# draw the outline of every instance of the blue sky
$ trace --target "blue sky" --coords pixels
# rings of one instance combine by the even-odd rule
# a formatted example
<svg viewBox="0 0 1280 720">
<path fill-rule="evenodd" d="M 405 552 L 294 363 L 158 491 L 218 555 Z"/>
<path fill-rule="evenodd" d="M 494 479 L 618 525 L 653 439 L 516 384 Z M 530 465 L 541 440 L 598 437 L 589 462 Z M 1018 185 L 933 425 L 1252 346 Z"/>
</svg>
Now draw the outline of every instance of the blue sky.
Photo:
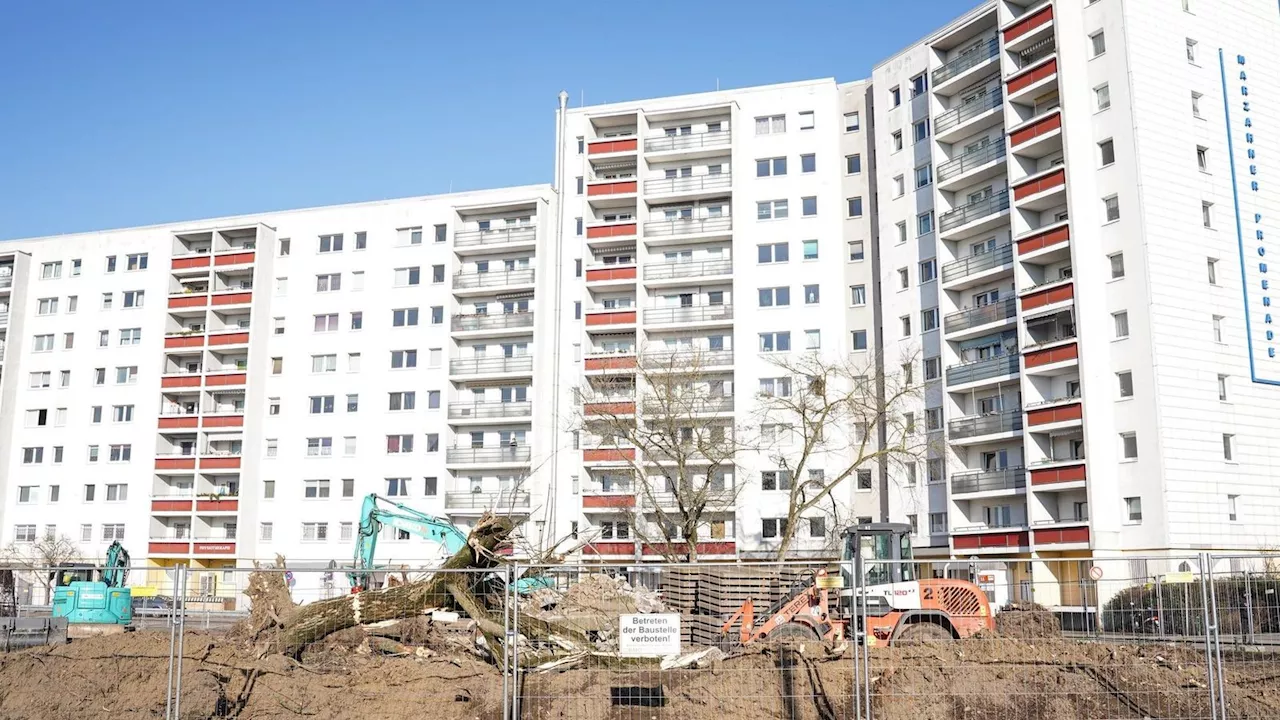
<svg viewBox="0 0 1280 720">
<path fill-rule="evenodd" d="M 138 0 L 123 2 L 6 2 L 0 12 L 0 240 L 261 211 L 550 181 L 556 96 L 561 89 L 592 104 L 724 88 L 833 76 L 842 81 L 865 77 L 875 63 L 977 3 L 954 0 L 806 2 L 652 2 L 629 6 L 548 0 L 536 2 L 257 2 L 197 3 Z"/>
</svg>

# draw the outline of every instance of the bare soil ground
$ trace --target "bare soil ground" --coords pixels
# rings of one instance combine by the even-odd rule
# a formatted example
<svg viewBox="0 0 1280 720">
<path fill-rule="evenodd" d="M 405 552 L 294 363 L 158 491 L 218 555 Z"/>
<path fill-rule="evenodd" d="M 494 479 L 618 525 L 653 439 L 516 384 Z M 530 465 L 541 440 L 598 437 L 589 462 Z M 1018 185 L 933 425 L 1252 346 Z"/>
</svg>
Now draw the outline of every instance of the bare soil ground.
<svg viewBox="0 0 1280 720">
<path fill-rule="evenodd" d="M 1104 718 L 1209 718 L 1203 651 L 1166 645 L 1131 646 L 1044 639 L 985 638 L 918 646 L 873 649 L 870 658 L 873 713 L 878 720 L 1073 720 Z M 504 679 L 493 665 L 459 650 L 457 643 L 426 627 L 399 635 L 424 650 L 405 655 L 379 655 L 360 631 L 333 635 L 295 661 L 280 655 L 265 655 L 233 637 L 188 633 L 182 677 L 182 718 L 316 718 L 340 720 L 423 717 L 444 720 L 498 720 L 501 714 Z M 727 717 L 830 720 L 853 717 L 853 656 L 831 659 L 806 647 L 807 654 L 757 650 L 699 669 L 660 671 L 655 667 L 626 667 L 598 658 L 561 672 L 524 673 L 521 680 L 522 719 L 574 718 L 723 720 Z M 151 719 L 164 717 L 169 657 L 169 633 L 137 632 L 0 655 L 0 717 L 9 720 Z M 1229 712 L 1232 719 L 1275 718 L 1280 712 L 1280 656 L 1252 654 L 1231 659 L 1226 679 Z"/>
</svg>

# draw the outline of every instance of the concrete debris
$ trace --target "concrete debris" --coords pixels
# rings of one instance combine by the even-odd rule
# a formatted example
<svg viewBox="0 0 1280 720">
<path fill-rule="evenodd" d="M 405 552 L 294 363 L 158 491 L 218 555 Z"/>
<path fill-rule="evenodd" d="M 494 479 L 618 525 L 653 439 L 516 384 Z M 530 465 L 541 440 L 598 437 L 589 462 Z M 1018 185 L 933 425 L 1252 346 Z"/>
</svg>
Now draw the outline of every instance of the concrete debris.
<svg viewBox="0 0 1280 720">
<path fill-rule="evenodd" d="M 692 667 L 700 669 L 712 666 L 725 658 L 725 654 L 717 648 L 712 647 L 682 655 L 663 659 L 660 664 L 661 670 L 666 670 Z"/>
</svg>

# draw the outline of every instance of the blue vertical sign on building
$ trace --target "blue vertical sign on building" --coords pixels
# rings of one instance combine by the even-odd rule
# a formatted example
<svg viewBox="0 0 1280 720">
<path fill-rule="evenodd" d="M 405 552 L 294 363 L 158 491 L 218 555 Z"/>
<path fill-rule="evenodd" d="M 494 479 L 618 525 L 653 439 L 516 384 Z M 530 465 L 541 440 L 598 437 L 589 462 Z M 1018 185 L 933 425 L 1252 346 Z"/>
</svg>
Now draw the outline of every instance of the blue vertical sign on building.
<svg viewBox="0 0 1280 720">
<path fill-rule="evenodd" d="M 1267 129 L 1254 126 L 1257 97 L 1250 90 L 1248 57 L 1237 53 L 1229 62 L 1227 53 L 1220 49 L 1219 54 L 1234 205 L 1242 278 L 1247 343 L 1252 381 L 1280 386 L 1280 304 L 1275 302 L 1280 296 L 1273 284 L 1275 278 L 1270 266 L 1280 259 L 1280 254 L 1269 252 L 1277 237 L 1268 233 L 1267 228 L 1271 221 L 1269 203 L 1263 201 L 1264 193 L 1272 192 L 1262 169 L 1269 158 L 1262 157 L 1260 132 Z"/>
</svg>

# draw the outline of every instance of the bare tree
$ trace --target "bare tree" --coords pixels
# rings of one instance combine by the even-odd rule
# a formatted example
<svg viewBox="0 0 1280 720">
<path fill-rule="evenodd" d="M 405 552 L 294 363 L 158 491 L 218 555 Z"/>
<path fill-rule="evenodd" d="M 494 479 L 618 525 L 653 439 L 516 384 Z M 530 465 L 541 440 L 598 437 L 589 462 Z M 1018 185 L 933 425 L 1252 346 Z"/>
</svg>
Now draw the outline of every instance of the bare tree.
<svg viewBox="0 0 1280 720">
<path fill-rule="evenodd" d="M 778 529 L 777 560 L 787 557 L 803 519 L 828 516 L 835 522 L 824 533 L 828 539 L 838 536 L 838 522 L 845 522 L 836 493 L 860 472 L 873 473 L 881 463 L 913 463 L 926 456 L 928 443 L 923 418 L 915 417 L 912 403 L 920 397 L 920 387 L 912 378 L 896 372 L 877 371 L 875 365 L 846 357 L 834 360 L 812 353 L 779 356 L 772 361 L 780 372 L 773 387 L 764 387 L 757 395 L 760 441 L 773 467 L 775 488 L 787 492 L 786 518 Z"/>
<path fill-rule="evenodd" d="M 720 361 L 715 352 L 649 352 L 639 356 L 635 374 L 593 377 L 577 392 L 576 419 L 584 452 L 609 459 L 618 475 L 624 475 L 616 489 L 636 495 L 634 507 L 618 507 L 618 514 L 625 516 L 633 539 L 671 563 L 698 559 L 698 543 L 725 538 L 728 525 L 720 517 L 721 513 L 732 516 L 740 484 L 735 481 L 735 458 L 742 449 L 742 436 L 733 419 L 732 374 L 713 370 Z"/>
<path fill-rule="evenodd" d="M 66 535 L 45 534 L 32 543 L 13 543 L 0 551 L 0 563 L 20 571 L 27 575 L 32 583 L 44 586 L 46 597 L 50 597 L 56 576 L 54 570 L 71 562 L 85 558 L 83 550 Z"/>
</svg>

